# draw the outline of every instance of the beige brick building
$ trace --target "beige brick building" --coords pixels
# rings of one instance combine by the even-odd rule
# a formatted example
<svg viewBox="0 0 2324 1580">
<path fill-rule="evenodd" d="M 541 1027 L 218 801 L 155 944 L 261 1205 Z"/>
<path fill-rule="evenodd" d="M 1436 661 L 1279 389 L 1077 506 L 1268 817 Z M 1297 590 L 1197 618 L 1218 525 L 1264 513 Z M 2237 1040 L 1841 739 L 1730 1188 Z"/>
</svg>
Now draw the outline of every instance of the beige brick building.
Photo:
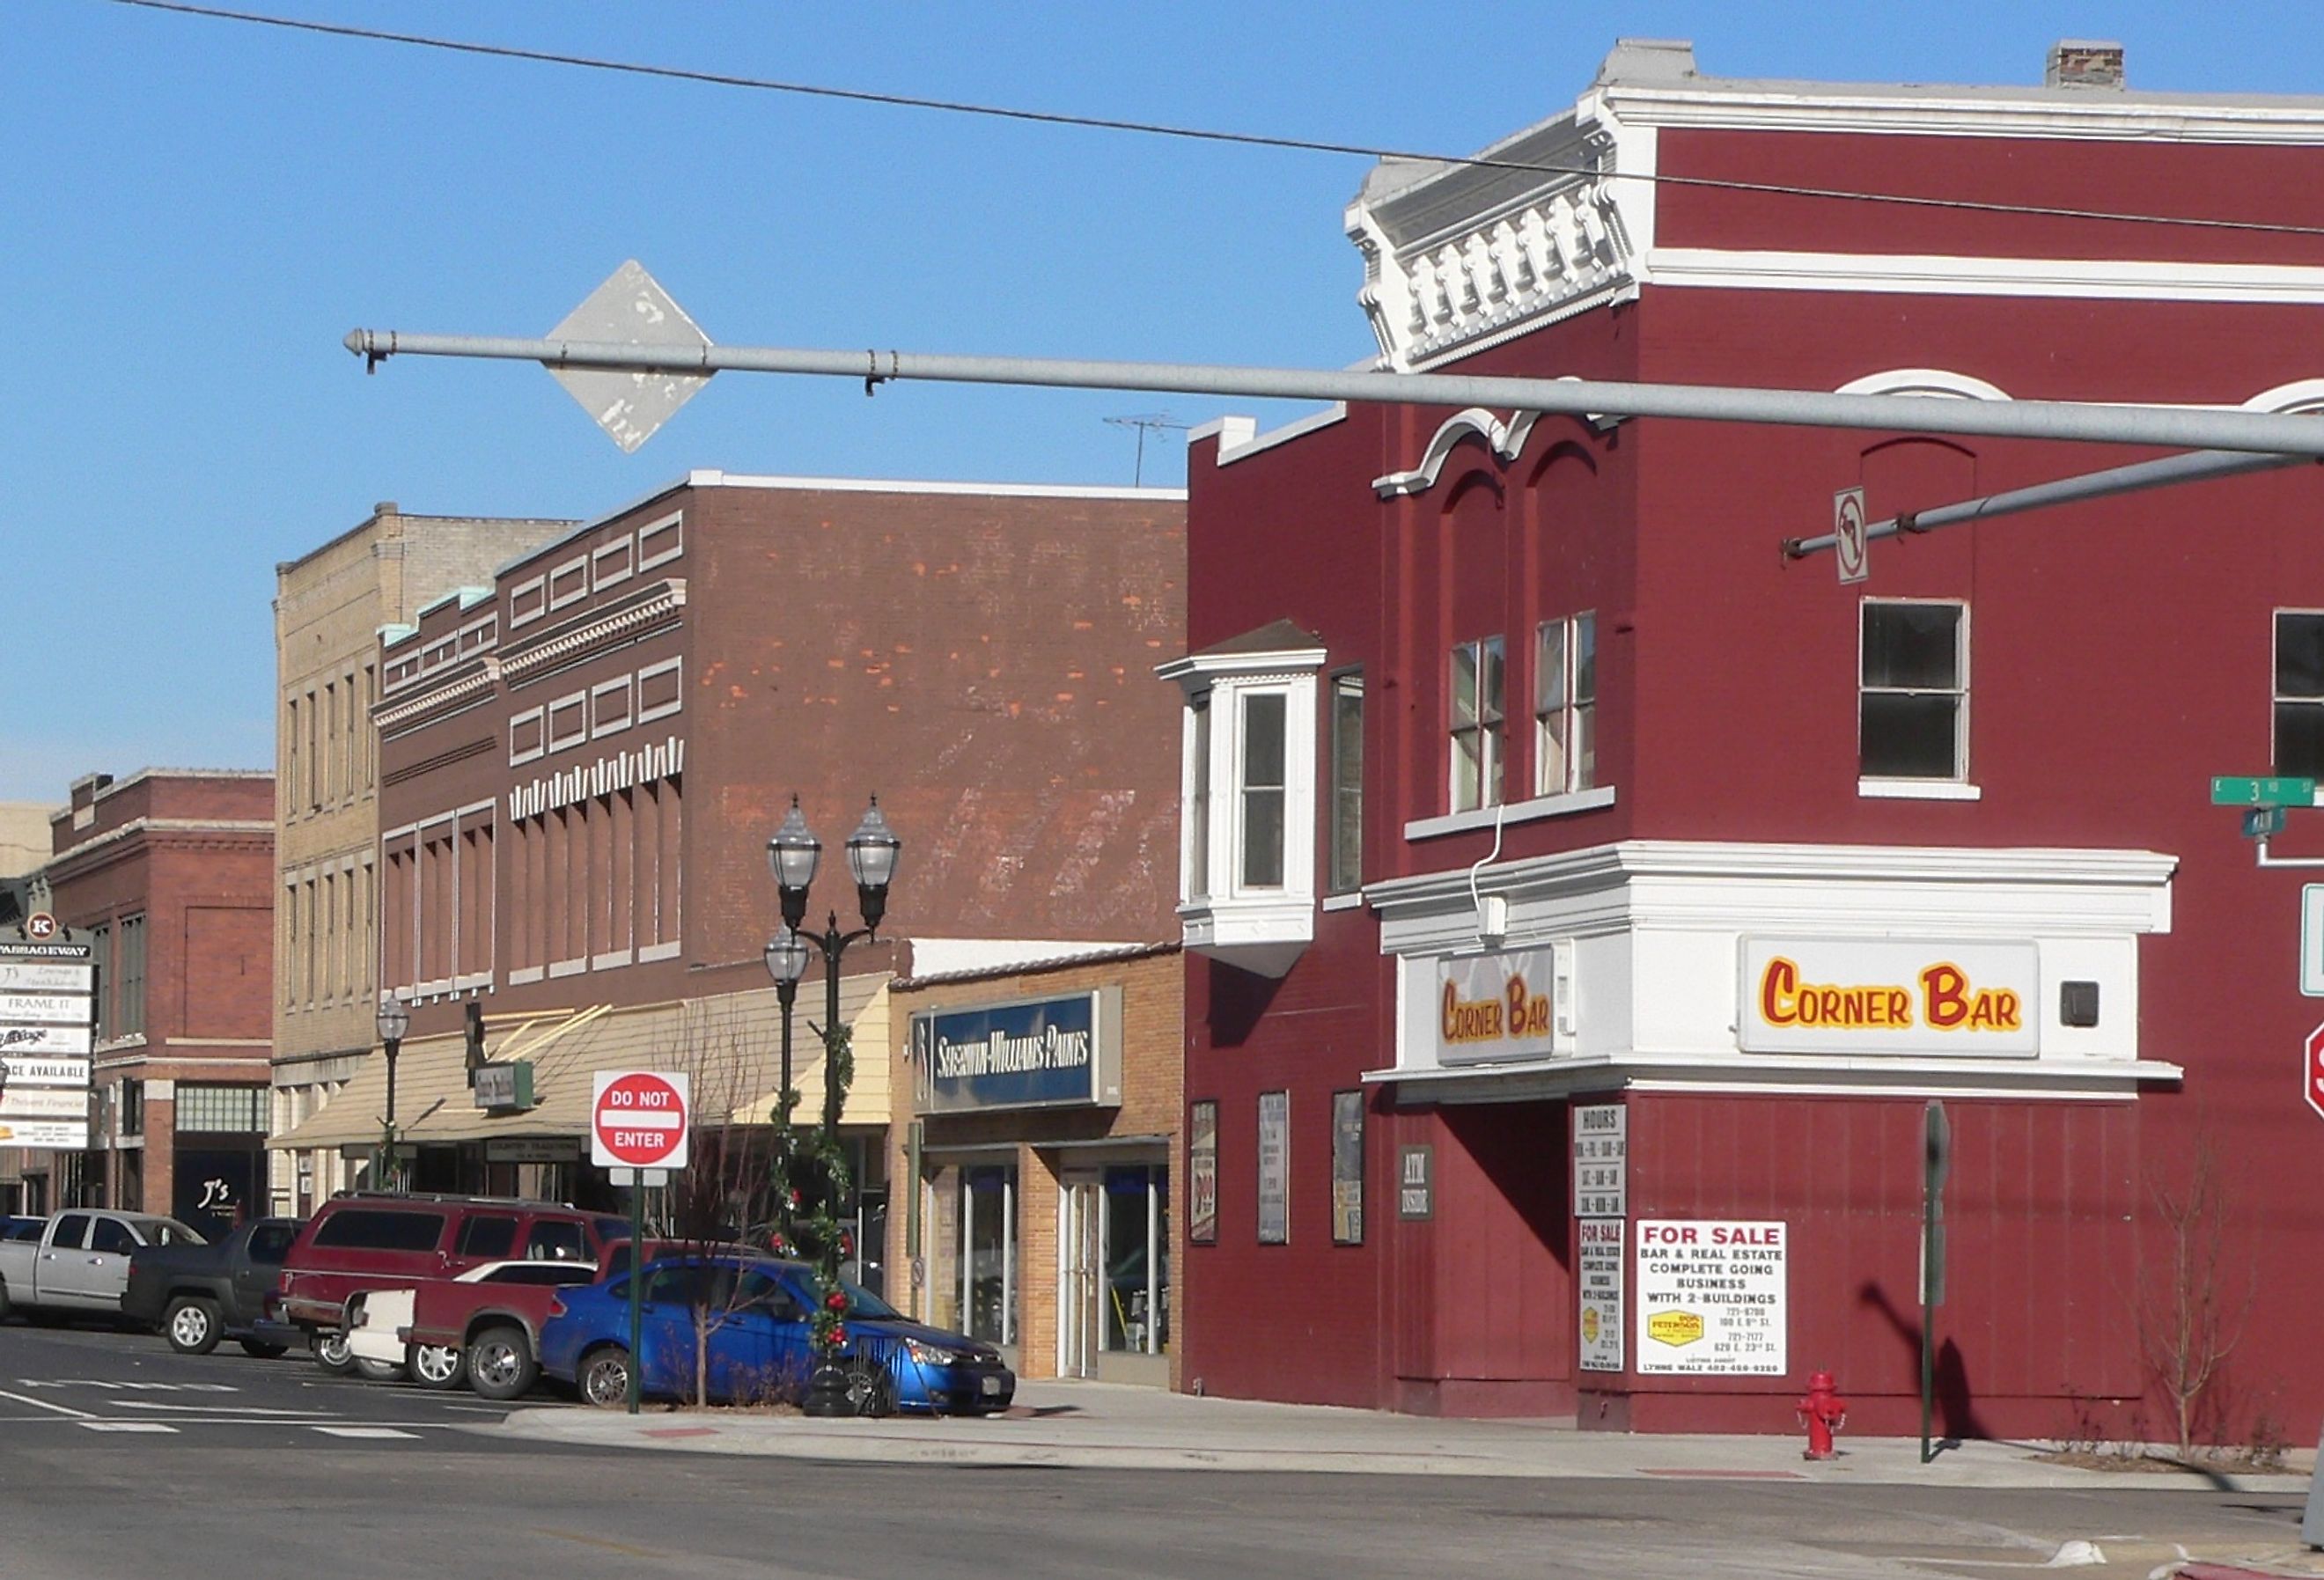
<svg viewBox="0 0 2324 1580">
<path fill-rule="evenodd" d="M 890 984 L 895 1115 L 887 1177 L 897 1182 L 889 1216 L 890 1299 L 924 1319 L 998 1344 L 1023 1378 L 1074 1376 L 1178 1387 L 1171 1273 L 1183 1263 L 1184 1228 L 1171 1205 L 1174 1182 L 1182 1177 L 1183 966 L 1177 944 L 1120 948 L 1046 964 L 900 978 Z"/>
<path fill-rule="evenodd" d="M 351 1076 L 374 1045 L 378 742 L 370 710 L 378 698 L 378 635 L 381 626 L 416 624 L 420 609 L 465 585 L 490 582 L 495 568 L 571 525 L 556 520 L 407 515 L 384 502 L 363 523 L 298 559 L 278 564 L 275 616 L 278 653 L 275 949 L 272 1128 L 279 1134 L 318 1111 Z M 276 1152 L 271 1179 L 272 1211 L 302 1213 L 346 1182 L 345 1165 L 334 1151 Z"/>
</svg>

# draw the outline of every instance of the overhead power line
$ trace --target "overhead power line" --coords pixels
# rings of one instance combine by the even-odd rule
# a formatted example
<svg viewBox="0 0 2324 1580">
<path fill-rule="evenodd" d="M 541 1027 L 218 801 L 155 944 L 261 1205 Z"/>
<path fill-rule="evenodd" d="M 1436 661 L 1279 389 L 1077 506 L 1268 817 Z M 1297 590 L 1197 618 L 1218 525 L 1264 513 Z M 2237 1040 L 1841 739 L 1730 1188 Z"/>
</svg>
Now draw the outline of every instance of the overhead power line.
<svg viewBox="0 0 2324 1580">
<path fill-rule="evenodd" d="M 1591 166 L 1426 152 L 1364 144 L 1218 130 L 1112 117 L 1093 116 L 818 85 L 465 41 L 260 14 L 171 0 L 111 0 L 115 4 L 154 11 L 364 41 L 700 84 L 1021 122 L 1273 149 L 1538 173 L 1654 182 L 1660 185 L 1947 210 L 2324 237 L 2324 226 L 2225 218 L 2105 210 L 1597 169 Z"/>
</svg>

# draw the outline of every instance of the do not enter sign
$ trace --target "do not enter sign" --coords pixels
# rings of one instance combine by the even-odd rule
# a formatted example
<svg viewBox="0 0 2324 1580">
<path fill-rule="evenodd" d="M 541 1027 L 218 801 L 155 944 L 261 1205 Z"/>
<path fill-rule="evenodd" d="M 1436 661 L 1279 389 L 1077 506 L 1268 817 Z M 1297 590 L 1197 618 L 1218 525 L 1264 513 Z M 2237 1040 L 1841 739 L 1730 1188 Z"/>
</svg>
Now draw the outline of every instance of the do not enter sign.
<svg viewBox="0 0 2324 1580">
<path fill-rule="evenodd" d="M 646 1071 L 599 1071 L 595 1073 L 592 1113 L 593 1162 L 600 1167 L 670 1169 L 686 1167 L 688 1156 L 688 1076 L 685 1074 Z"/>
</svg>

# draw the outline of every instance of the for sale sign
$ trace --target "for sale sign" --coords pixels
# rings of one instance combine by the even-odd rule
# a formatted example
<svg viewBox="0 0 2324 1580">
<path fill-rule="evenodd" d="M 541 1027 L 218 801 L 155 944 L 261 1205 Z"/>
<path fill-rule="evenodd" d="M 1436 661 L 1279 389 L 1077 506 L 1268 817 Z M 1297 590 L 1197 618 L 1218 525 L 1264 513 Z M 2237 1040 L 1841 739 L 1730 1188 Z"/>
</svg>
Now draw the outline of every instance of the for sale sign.
<svg viewBox="0 0 2324 1580">
<path fill-rule="evenodd" d="M 592 1109 L 593 1162 L 602 1168 L 683 1169 L 688 1160 L 689 1079 L 687 1074 L 630 1070 L 595 1072 Z"/>
<path fill-rule="evenodd" d="M 1636 1228 L 1637 1370 L 1641 1373 L 1780 1375 L 1787 1370 L 1786 1224 L 1783 1222 L 1708 1220 L 1640 1220 Z"/>
<path fill-rule="evenodd" d="M 1585 1218 L 1578 1220 L 1577 1269 L 1579 1295 L 1578 1331 L 1580 1368 L 1585 1371 L 1620 1372 L 1623 1366 L 1624 1322 L 1623 1305 L 1625 1220 L 1618 1218 Z"/>
</svg>

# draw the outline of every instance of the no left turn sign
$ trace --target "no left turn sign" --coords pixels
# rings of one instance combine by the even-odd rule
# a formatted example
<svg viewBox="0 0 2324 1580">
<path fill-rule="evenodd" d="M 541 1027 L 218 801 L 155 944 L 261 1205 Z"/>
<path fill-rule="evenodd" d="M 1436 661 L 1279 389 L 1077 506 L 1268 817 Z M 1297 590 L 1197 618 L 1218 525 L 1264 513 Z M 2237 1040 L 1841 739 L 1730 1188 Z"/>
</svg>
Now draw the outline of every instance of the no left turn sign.
<svg viewBox="0 0 2324 1580">
<path fill-rule="evenodd" d="M 1843 585 L 1863 582 L 1868 575 L 1865 490 L 1859 486 L 1836 491 L 1834 497 L 1834 523 L 1835 556 L 1839 582 Z"/>
<path fill-rule="evenodd" d="M 592 1112 L 593 1163 L 606 1168 L 679 1169 L 687 1164 L 689 1125 L 689 1077 L 686 1074 L 635 1070 L 595 1072 Z"/>
</svg>

